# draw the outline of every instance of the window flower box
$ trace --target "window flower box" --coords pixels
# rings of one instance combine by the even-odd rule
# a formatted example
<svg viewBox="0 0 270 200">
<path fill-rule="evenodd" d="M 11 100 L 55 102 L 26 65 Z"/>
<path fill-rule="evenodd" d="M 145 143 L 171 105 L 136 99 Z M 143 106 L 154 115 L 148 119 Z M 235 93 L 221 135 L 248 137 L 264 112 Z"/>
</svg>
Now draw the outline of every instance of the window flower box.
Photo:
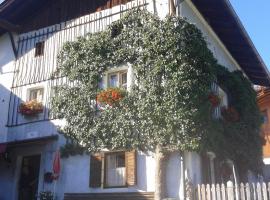
<svg viewBox="0 0 270 200">
<path fill-rule="evenodd" d="M 208 99 L 213 107 L 217 107 L 220 103 L 221 101 L 220 97 L 216 94 L 212 93 L 211 92 L 208 96 Z"/>
<path fill-rule="evenodd" d="M 108 88 L 108 89 L 100 91 L 97 95 L 97 103 L 101 105 L 101 106 L 105 106 L 107 105 L 111 106 L 111 107 L 116 105 L 125 97 L 125 93 L 126 93 L 123 89 L 117 88 Z"/>
<path fill-rule="evenodd" d="M 43 105 L 42 103 L 37 101 L 38 100 L 32 100 L 30 101 L 24 102 L 20 104 L 19 109 L 19 113 L 21 113 L 23 115 L 27 116 L 31 116 L 36 115 L 43 112 Z"/>
</svg>

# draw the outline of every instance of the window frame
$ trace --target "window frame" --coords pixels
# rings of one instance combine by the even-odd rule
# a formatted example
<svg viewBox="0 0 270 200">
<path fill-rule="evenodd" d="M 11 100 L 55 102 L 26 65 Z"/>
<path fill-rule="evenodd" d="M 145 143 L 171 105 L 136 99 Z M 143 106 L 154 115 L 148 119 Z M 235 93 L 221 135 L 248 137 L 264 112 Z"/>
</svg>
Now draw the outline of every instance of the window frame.
<svg viewBox="0 0 270 200">
<path fill-rule="evenodd" d="M 109 186 L 107 183 L 107 164 L 108 166 L 107 161 L 107 157 L 113 155 L 124 155 L 125 159 L 125 171 L 127 170 L 126 161 L 125 151 L 120 151 L 116 152 L 105 152 L 104 155 L 104 166 L 102 170 L 103 176 L 104 176 L 103 179 L 103 188 L 107 189 L 110 188 L 124 188 L 128 187 L 127 182 L 127 174 L 125 174 L 124 180 L 125 184 L 120 186 Z"/>
<path fill-rule="evenodd" d="M 35 43 L 35 57 L 40 57 L 44 55 L 45 41 L 39 41 Z"/>
<path fill-rule="evenodd" d="M 28 90 L 27 101 L 31 101 L 35 99 L 31 99 L 31 94 L 33 91 L 40 90 L 42 91 L 42 98 L 40 102 L 38 99 L 36 99 L 38 102 L 43 103 L 44 99 L 45 90 L 44 87 L 36 87 L 32 88 L 29 88 Z"/>
<path fill-rule="evenodd" d="M 128 68 L 121 68 L 119 69 L 114 70 L 110 71 L 109 70 L 106 74 L 106 77 L 107 81 L 106 88 L 111 88 L 116 87 L 121 88 L 127 90 L 128 86 Z M 117 77 L 117 81 L 116 86 L 111 86 L 110 82 L 110 78 L 112 75 L 116 75 Z M 126 74 L 126 83 L 124 84 L 120 83 L 122 82 L 122 75 L 125 74 Z M 122 86 L 125 85 L 124 87 Z"/>
<path fill-rule="evenodd" d="M 267 109 L 265 109 L 261 111 L 261 113 L 263 116 L 263 124 L 267 124 L 269 122 L 269 118 L 268 114 Z M 266 122 L 265 120 L 266 117 Z"/>
</svg>

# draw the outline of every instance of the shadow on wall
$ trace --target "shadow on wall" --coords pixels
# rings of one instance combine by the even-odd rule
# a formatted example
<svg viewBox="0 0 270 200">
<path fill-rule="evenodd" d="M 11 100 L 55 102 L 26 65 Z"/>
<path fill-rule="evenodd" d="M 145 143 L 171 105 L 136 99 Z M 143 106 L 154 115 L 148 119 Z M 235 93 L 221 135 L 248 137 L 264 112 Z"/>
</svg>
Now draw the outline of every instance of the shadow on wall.
<svg viewBox="0 0 270 200">
<path fill-rule="evenodd" d="M 11 42 L 9 35 L 7 33 L 3 35 L 0 35 L 0 71 L 0 76 L 2 76 L 4 74 L 13 73 L 13 63 L 15 60 L 15 58 Z"/>
<path fill-rule="evenodd" d="M 9 116 L 11 116 L 9 112 L 10 99 L 11 91 L 1 83 L 0 85 L 0 200 L 9 200 L 18 195 L 20 190 L 21 164 L 22 158 L 26 156 L 41 155 L 41 160 L 40 164 L 39 177 L 38 181 L 40 190 L 46 190 L 53 187 L 52 184 L 45 183 L 43 179 L 44 172 L 48 171 L 52 171 L 52 166 L 53 154 L 57 147 L 57 128 L 55 124 L 48 120 L 43 120 L 44 113 L 48 113 L 48 108 L 41 103 L 35 103 L 38 105 L 30 105 L 28 101 L 23 101 L 19 96 L 12 94 L 21 104 L 11 109 L 20 117 L 25 119 L 26 123 L 15 126 L 6 126 Z M 40 120 L 36 122 L 39 118 Z"/>
</svg>

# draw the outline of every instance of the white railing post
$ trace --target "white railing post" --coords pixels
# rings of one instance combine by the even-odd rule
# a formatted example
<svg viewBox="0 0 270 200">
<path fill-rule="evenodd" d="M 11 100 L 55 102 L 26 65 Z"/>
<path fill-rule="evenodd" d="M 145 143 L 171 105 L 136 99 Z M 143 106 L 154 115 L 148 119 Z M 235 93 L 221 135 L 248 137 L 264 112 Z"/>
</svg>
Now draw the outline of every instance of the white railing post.
<svg viewBox="0 0 270 200">
<path fill-rule="evenodd" d="M 228 200 L 235 200 L 234 195 L 234 186 L 232 181 L 228 181 L 227 184 L 227 192 Z"/>
</svg>

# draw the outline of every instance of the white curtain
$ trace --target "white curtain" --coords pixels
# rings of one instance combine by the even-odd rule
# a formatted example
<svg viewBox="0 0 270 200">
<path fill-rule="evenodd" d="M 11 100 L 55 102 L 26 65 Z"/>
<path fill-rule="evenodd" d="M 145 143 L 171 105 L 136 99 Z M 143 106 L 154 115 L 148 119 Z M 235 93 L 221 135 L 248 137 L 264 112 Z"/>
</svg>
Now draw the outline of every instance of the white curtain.
<svg viewBox="0 0 270 200">
<path fill-rule="evenodd" d="M 126 168 L 124 167 L 117 167 L 117 155 L 108 155 L 106 161 L 106 185 L 109 186 L 124 186 L 125 184 Z"/>
</svg>

